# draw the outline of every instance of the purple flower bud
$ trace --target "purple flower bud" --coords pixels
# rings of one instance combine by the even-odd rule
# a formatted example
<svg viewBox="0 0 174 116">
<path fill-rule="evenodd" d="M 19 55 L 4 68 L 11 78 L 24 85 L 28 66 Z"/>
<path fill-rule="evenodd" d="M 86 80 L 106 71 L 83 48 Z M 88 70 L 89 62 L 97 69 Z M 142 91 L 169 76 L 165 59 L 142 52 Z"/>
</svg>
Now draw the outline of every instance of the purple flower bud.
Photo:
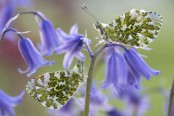
<svg viewBox="0 0 174 116">
<path fill-rule="evenodd" d="M 26 75 L 29 77 L 34 73 L 35 73 L 38 68 L 42 66 L 49 65 L 50 65 L 50 66 L 54 64 L 54 61 L 49 61 L 45 60 L 34 46 L 30 39 L 26 38 L 22 38 L 24 39 L 20 39 L 18 45 L 20 52 L 23 58 L 27 64 L 28 66 L 27 70 L 23 71 L 20 69 L 18 69 L 20 73 L 27 73 L 29 71 L 31 72 Z"/>
<path fill-rule="evenodd" d="M 13 97 L 9 96 L 4 92 L 1 90 L 0 91 L 0 116 L 6 116 L 6 115 L 10 116 L 14 116 L 15 115 L 15 111 L 14 111 L 13 107 L 17 106 L 22 100 L 23 96 L 25 92 L 26 91 L 22 91 L 20 94 L 20 95 Z"/>
<path fill-rule="evenodd" d="M 75 57 L 76 57 L 80 60 L 84 60 L 83 61 L 87 58 L 85 56 L 81 51 L 82 47 L 84 43 L 82 42 L 87 41 L 89 40 L 86 37 L 85 39 L 83 35 L 77 33 L 77 29 L 78 30 L 76 23 L 71 29 L 70 31 L 70 35 L 68 35 L 59 28 L 57 31 L 57 33 L 59 37 L 62 40 L 63 44 L 59 47 L 55 49 L 56 54 L 61 54 L 66 52 L 63 62 L 64 69 L 65 68 L 69 68 L 74 58 Z"/>
</svg>

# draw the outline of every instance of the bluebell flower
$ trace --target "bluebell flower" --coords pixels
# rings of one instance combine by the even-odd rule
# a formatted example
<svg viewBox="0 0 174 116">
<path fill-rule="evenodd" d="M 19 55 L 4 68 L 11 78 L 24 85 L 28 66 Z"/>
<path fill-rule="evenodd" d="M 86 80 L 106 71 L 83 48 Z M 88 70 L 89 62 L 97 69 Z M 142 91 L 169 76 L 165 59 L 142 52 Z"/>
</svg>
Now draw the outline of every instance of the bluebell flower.
<svg viewBox="0 0 174 116">
<path fill-rule="evenodd" d="M 27 64 L 28 66 L 27 70 L 23 71 L 20 69 L 18 69 L 20 73 L 26 73 L 30 71 L 31 72 L 26 75 L 29 77 L 34 73 L 35 73 L 38 68 L 42 66 L 51 65 L 53 65 L 54 62 L 53 61 L 49 61 L 45 60 L 34 46 L 30 39 L 26 38 L 22 38 L 24 39 L 20 39 L 18 45 L 20 52 L 23 58 Z"/>
<path fill-rule="evenodd" d="M 8 116 L 6 115 L 10 116 L 14 116 L 15 114 L 15 112 L 13 108 L 14 107 L 16 106 L 22 101 L 24 93 L 26 92 L 24 91 L 22 91 L 18 96 L 12 97 L 8 95 L 4 92 L 1 90 L 0 91 L 0 116 Z"/>
<path fill-rule="evenodd" d="M 105 55 L 106 69 L 106 74 L 103 86 L 101 87 L 106 88 L 112 85 L 114 86 L 118 93 L 122 91 L 120 90 L 124 88 L 128 85 L 132 85 L 136 88 L 140 88 L 141 82 L 141 78 L 142 76 L 146 78 L 146 79 L 150 79 L 151 76 L 155 76 L 159 74 L 160 72 L 149 67 L 148 65 L 138 53 L 135 49 L 135 48 L 128 49 L 121 45 L 112 47 L 110 47 L 106 49 Z"/>
<path fill-rule="evenodd" d="M 51 22 L 45 17 L 44 16 L 43 14 L 39 13 L 40 16 L 42 16 L 42 18 L 41 22 L 38 22 L 40 28 L 41 44 L 40 43 L 39 47 L 41 54 L 48 56 L 52 55 L 52 53 L 55 48 L 59 46 L 58 38 L 56 34 L 56 32 Z"/>
<path fill-rule="evenodd" d="M 58 36 L 62 39 L 63 43 L 62 45 L 55 49 L 56 54 L 59 54 L 66 53 L 64 57 L 63 64 L 64 68 L 69 68 L 74 58 L 75 57 L 76 57 L 80 60 L 84 60 L 83 61 L 87 58 L 85 56 L 81 51 L 82 47 L 84 43 L 84 42 L 88 42 L 89 40 L 82 35 L 80 33 L 79 35 L 77 31 L 78 29 L 76 24 L 71 28 L 70 33 L 69 35 L 68 35 L 59 28 L 57 31 Z"/>
<path fill-rule="evenodd" d="M 106 49 L 106 59 L 105 57 L 106 65 L 106 74 L 103 86 L 101 87 L 105 88 L 110 87 L 108 86 L 114 85 L 114 87 L 118 90 L 122 87 L 124 87 L 127 83 L 128 74 L 127 73 L 127 65 L 124 59 L 123 54 L 118 47 L 110 47 Z"/>
<path fill-rule="evenodd" d="M 151 76 L 155 76 L 159 74 L 161 72 L 156 70 L 155 70 L 148 66 L 148 65 L 138 53 L 134 48 L 130 48 L 132 49 L 127 50 L 129 49 L 125 50 L 124 56 L 130 70 L 130 71 L 135 78 L 140 76 L 140 75 L 145 77 L 148 81 L 149 80 Z"/>
</svg>

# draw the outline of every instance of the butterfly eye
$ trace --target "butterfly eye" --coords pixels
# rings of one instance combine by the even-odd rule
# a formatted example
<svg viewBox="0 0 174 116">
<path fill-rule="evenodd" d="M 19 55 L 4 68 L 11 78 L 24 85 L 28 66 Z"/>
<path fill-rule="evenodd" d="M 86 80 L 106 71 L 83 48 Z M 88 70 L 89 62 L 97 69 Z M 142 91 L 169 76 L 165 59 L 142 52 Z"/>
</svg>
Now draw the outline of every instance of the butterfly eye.
<svg viewBox="0 0 174 116">
<path fill-rule="evenodd" d="M 99 23 L 97 21 L 94 25 L 94 27 L 97 29 L 101 29 L 99 27 Z"/>
</svg>

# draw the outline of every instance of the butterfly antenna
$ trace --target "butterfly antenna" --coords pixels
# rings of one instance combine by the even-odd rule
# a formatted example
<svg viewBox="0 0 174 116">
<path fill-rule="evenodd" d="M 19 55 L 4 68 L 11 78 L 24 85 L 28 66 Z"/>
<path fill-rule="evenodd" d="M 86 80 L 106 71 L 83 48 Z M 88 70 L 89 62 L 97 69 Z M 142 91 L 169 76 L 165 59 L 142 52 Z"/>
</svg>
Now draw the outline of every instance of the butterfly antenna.
<svg viewBox="0 0 174 116">
<path fill-rule="evenodd" d="M 100 22 L 89 10 L 85 4 L 84 3 L 81 7 L 86 13 L 92 17 L 98 22 Z"/>
</svg>

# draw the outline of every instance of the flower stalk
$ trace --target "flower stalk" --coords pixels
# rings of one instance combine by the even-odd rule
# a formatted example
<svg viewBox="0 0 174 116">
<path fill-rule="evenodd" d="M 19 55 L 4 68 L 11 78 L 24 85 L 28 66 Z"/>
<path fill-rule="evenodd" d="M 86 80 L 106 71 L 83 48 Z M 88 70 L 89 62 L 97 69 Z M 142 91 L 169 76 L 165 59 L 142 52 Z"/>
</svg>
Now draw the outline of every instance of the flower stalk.
<svg viewBox="0 0 174 116">
<path fill-rule="evenodd" d="M 97 57 L 91 57 L 90 65 L 88 73 L 87 83 L 86 88 L 86 95 L 85 99 L 86 97 L 85 102 L 85 106 L 84 115 L 82 116 L 88 116 L 89 112 L 90 97 L 90 95 L 92 80 L 93 74 L 94 66 L 96 58 Z"/>
<path fill-rule="evenodd" d="M 107 46 L 107 43 L 105 44 L 96 51 L 97 52 L 93 54 L 95 55 L 91 55 L 92 52 L 89 52 L 89 53 L 91 57 L 90 66 L 89 65 L 88 75 L 86 89 L 85 106 L 85 107 L 84 111 L 83 116 L 88 116 L 89 115 L 89 111 L 90 97 L 91 87 L 93 74 L 95 62 L 97 57 L 99 53 L 103 51 Z M 90 51 L 92 51 L 91 49 Z"/>
<path fill-rule="evenodd" d="M 169 100 L 168 112 L 168 116 L 172 116 L 172 109 L 173 105 L 174 91 L 174 79 L 173 81 L 170 93 Z"/>
</svg>

